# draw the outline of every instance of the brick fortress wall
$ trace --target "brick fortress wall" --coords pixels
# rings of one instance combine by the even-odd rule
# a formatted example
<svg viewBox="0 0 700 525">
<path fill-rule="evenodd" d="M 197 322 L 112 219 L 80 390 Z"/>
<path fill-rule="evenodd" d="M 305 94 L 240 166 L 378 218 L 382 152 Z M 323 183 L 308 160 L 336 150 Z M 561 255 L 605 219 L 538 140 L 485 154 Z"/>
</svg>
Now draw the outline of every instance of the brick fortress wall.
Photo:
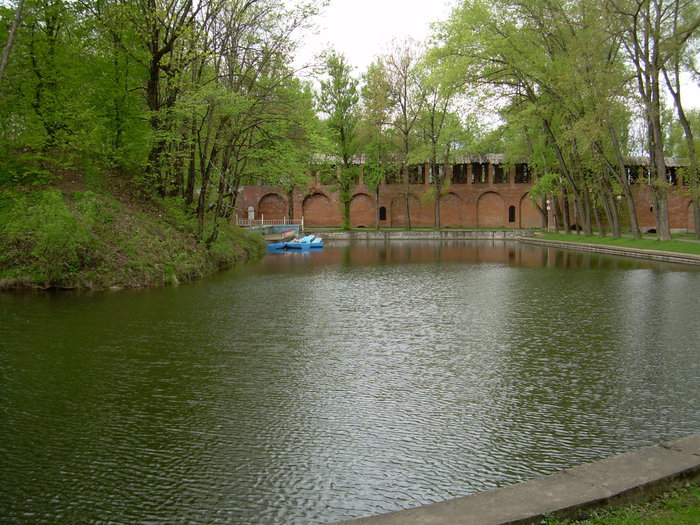
<svg viewBox="0 0 700 525">
<path fill-rule="evenodd" d="M 488 228 L 538 228 L 544 226 L 542 215 L 526 193 L 534 186 L 529 168 L 523 164 L 516 164 L 506 171 L 498 164 L 485 162 L 448 165 L 448 178 L 452 180 L 440 202 L 441 227 Z M 361 173 L 352 190 L 350 221 L 352 227 L 375 227 L 378 208 L 381 227 L 406 227 L 405 182 L 384 183 L 379 185 L 378 202 L 380 207 L 375 206 L 376 190 L 368 188 Z M 331 185 L 323 185 L 314 176 L 310 189 L 303 191 L 296 191 L 292 194 L 294 219 L 298 220 L 303 216 L 306 227 L 339 226 L 343 223 L 338 191 Z M 254 219 L 277 220 L 290 219 L 288 197 L 281 188 L 261 185 L 243 187 L 237 202 L 238 217 L 247 218 L 250 211 Z M 402 175 L 411 177 L 409 188 L 409 210 L 412 227 L 431 227 L 435 225 L 435 198 L 427 198 L 432 188 L 427 164 Z M 674 184 L 669 190 L 669 210 L 672 229 L 678 231 L 693 231 L 694 222 L 690 198 L 683 193 L 682 179 L 674 177 Z M 632 189 L 635 199 L 640 227 L 646 230 L 654 227 L 654 221 L 650 187 L 645 184 L 633 184 Z M 626 213 L 622 213 L 621 220 L 626 223 Z M 639 174 L 643 173 L 642 167 L 635 167 Z"/>
</svg>

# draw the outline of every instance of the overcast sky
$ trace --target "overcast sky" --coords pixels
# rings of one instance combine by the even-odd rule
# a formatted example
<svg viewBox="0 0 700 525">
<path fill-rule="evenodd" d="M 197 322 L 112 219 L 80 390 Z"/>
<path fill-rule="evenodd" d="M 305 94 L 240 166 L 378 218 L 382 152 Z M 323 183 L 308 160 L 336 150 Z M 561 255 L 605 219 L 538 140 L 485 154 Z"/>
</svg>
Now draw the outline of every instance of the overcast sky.
<svg viewBox="0 0 700 525">
<path fill-rule="evenodd" d="M 392 40 L 410 36 L 417 40 L 424 40 L 430 35 L 430 23 L 446 20 L 450 13 L 455 0 L 330 0 L 330 5 L 324 9 L 316 21 L 319 33 L 305 35 L 293 65 L 298 68 L 313 62 L 315 56 L 325 50 L 332 48 L 343 54 L 354 67 L 354 76 L 359 77 L 375 57 L 387 51 Z M 684 106 L 689 107 L 700 108 L 700 88 L 686 76 L 683 91 Z"/>
<path fill-rule="evenodd" d="M 317 21 L 319 31 L 318 35 L 309 34 L 304 37 L 304 43 L 298 53 L 295 63 L 297 67 L 312 61 L 314 56 L 326 49 L 333 48 L 344 55 L 355 68 L 354 73 L 358 76 L 363 73 L 374 58 L 387 50 L 393 38 L 401 39 L 410 36 L 417 40 L 423 40 L 429 35 L 431 22 L 446 19 L 450 12 L 451 0 L 330 0 L 330 5 L 324 9 Z"/>
</svg>

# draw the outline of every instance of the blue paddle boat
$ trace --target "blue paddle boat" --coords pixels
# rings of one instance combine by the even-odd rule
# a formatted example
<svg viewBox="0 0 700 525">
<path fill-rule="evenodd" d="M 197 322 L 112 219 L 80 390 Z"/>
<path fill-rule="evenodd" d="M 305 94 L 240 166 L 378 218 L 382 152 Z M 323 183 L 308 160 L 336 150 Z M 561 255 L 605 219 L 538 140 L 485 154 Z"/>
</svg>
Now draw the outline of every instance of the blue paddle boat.
<svg viewBox="0 0 700 525">
<path fill-rule="evenodd" d="M 315 249 L 323 249 L 323 242 L 322 238 L 312 235 L 308 235 L 301 238 L 297 238 L 290 241 L 284 242 L 271 243 L 267 245 L 267 251 L 272 252 L 284 250 L 296 250 L 305 251 Z"/>
</svg>

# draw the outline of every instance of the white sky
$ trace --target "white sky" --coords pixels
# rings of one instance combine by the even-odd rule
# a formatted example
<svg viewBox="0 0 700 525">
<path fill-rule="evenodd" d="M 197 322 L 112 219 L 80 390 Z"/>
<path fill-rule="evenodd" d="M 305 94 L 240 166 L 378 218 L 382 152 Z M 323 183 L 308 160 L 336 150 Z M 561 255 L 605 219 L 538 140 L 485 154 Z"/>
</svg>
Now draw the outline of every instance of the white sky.
<svg viewBox="0 0 700 525">
<path fill-rule="evenodd" d="M 426 39 L 430 34 L 430 23 L 447 19 L 451 11 L 455 0 L 330 0 L 328 7 L 324 8 L 316 20 L 318 34 L 304 34 L 302 44 L 298 50 L 294 65 L 298 69 L 313 62 L 316 55 L 328 49 L 333 48 L 344 55 L 355 68 L 353 73 L 358 78 L 375 58 L 388 50 L 392 39 L 402 39 L 409 36 L 419 41 Z M 686 77 L 683 87 L 684 106 L 691 108 L 700 107 L 700 87 Z M 299 72 L 302 77 L 311 76 L 311 71 Z"/>
<path fill-rule="evenodd" d="M 298 67 L 313 61 L 314 56 L 327 49 L 333 48 L 344 55 L 355 68 L 354 73 L 357 77 L 363 73 L 375 57 L 387 51 L 393 38 L 401 39 L 410 36 L 416 40 L 424 40 L 430 33 L 430 23 L 439 20 L 445 20 L 451 11 L 451 0 L 330 0 L 330 5 L 324 9 L 317 19 L 319 34 L 304 35 L 304 42 L 298 52 L 294 65 Z"/>
</svg>

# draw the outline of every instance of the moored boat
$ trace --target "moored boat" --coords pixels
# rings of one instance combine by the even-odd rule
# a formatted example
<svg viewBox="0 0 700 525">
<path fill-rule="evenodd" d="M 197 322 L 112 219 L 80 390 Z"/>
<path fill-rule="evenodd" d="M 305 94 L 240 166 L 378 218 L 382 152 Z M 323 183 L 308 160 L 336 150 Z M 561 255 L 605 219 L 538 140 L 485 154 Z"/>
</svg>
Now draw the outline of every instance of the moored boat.
<svg viewBox="0 0 700 525">
<path fill-rule="evenodd" d="M 295 238 L 298 233 L 298 228 L 289 228 L 282 231 L 272 231 L 268 232 L 263 229 L 263 237 L 266 242 L 270 243 L 285 242 L 290 241 Z"/>
<path fill-rule="evenodd" d="M 317 237 L 313 235 L 308 235 L 303 237 L 294 239 L 290 241 L 284 242 L 272 243 L 267 245 L 268 251 L 293 250 L 302 250 L 302 251 L 314 249 L 323 249 L 323 241 L 321 237 Z"/>
</svg>

